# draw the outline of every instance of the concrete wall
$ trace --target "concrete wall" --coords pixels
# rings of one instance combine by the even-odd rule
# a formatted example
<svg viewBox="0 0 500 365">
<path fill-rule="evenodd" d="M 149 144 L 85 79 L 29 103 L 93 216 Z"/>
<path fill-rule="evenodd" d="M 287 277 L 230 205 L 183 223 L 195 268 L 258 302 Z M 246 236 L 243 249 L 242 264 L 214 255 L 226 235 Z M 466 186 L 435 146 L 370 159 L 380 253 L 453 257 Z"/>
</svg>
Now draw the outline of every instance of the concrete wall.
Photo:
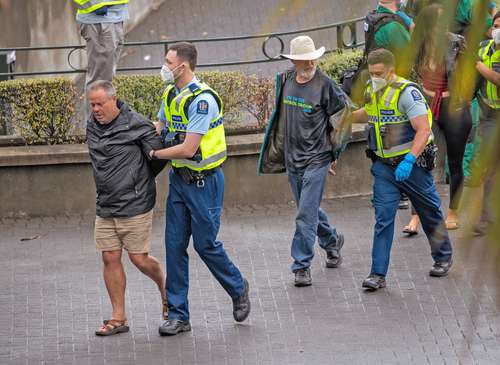
<svg viewBox="0 0 500 365">
<path fill-rule="evenodd" d="M 0 0 L 0 21 L 2 32 L 0 32 L 0 47 L 8 47 L 58 45 L 68 45 L 83 44 L 75 18 L 75 7 L 72 0 Z M 68 51 L 24 52 L 17 52 L 16 71 L 31 71 L 61 69 L 69 69 L 67 62 Z M 126 24 L 126 31 L 130 30 L 143 20 L 152 10 L 156 10 L 165 0 L 131 0 L 129 8 L 131 18 Z M 85 51 L 77 51 L 71 58 L 71 63 L 76 67 L 85 67 L 86 61 Z"/>
<path fill-rule="evenodd" d="M 95 187 L 87 151 L 84 145 L 74 146 L 5 147 L 0 150 L 0 217 L 49 216 L 72 214 L 95 214 Z M 286 175 L 268 175 L 258 176 L 256 172 L 258 155 L 262 134 L 253 136 L 228 138 L 229 157 L 224 166 L 226 180 L 225 197 L 225 206 L 260 204 L 287 203 L 293 201 L 287 181 Z M 364 156 L 365 141 L 358 141 L 350 144 L 339 163 L 337 176 L 329 176 L 324 198 L 371 193 L 370 163 Z M 167 172 L 163 172 L 157 180 L 158 192 L 157 209 L 163 211 L 168 188 Z"/>
</svg>

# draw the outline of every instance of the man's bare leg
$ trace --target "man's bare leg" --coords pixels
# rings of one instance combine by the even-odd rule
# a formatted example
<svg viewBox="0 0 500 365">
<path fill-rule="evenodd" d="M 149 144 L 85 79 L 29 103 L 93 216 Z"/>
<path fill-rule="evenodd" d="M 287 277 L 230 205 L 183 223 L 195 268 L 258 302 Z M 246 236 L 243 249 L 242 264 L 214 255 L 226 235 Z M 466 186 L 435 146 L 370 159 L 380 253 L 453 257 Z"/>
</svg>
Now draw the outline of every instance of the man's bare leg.
<svg viewBox="0 0 500 365">
<path fill-rule="evenodd" d="M 103 271 L 105 284 L 112 304 L 112 319 L 123 320 L 126 318 L 125 311 L 125 296 L 126 278 L 121 259 L 122 251 L 120 250 L 102 252 L 104 267 Z"/>
<path fill-rule="evenodd" d="M 161 295 L 162 301 L 163 303 L 166 299 L 165 284 L 165 275 L 160 264 L 156 258 L 148 254 L 149 253 L 135 254 L 129 253 L 129 257 L 133 264 L 144 274 L 152 279 L 157 285 Z"/>
</svg>

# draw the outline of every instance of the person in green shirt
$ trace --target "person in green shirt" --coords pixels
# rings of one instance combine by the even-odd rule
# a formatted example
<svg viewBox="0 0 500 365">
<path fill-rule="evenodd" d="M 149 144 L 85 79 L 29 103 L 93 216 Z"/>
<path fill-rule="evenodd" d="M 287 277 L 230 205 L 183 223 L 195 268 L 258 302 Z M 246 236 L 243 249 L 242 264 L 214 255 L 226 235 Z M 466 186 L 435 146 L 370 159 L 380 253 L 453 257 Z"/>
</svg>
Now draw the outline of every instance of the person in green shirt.
<svg viewBox="0 0 500 365">
<path fill-rule="evenodd" d="M 465 31 L 472 23 L 473 18 L 476 5 L 478 5 L 478 0 L 458 0 L 457 5 L 455 19 L 455 28 L 454 32 L 463 35 Z M 486 18 L 486 23 L 488 28 L 492 26 L 492 18 L 496 11 L 497 7 L 495 1 L 489 1 L 489 11 Z"/>
<path fill-rule="evenodd" d="M 365 47 L 362 59 L 354 74 L 343 80 L 343 89 L 351 98 L 356 103 L 362 103 L 364 98 L 364 87 L 369 78 L 366 61 L 369 53 L 375 49 L 384 48 L 389 50 L 396 56 L 396 69 L 398 73 L 403 76 L 407 76 L 408 72 L 403 72 L 409 67 L 400 67 L 398 62 L 406 52 L 405 49 L 410 43 L 410 28 L 414 23 L 407 15 L 403 13 L 403 3 L 399 0 L 380 0 L 377 9 L 370 11 L 366 16 L 364 24 L 365 42 Z M 402 65 L 410 64 L 407 62 L 401 62 Z"/>
<path fill-rule="evenodd" d="M 383 25 L 378 29 L 376 31 L 374 37 L 376 48 L 384 48 L 389 50 L 396 56 L 396 63 L 398 63 L 398 58 L 410 42 L 411 36 L 408 28 L 399 21 L 394 20 Z M 401 1 L 397 0 L 381 0 L 376 10 L 377 13 L 382 14 L 382 13 L 395 14 L 399 10 Z"/>
<path fill-rule="evenodd" d="M 456 8 L 454 18 L 453 17 L 454 24 L 451 30 L 455 33 L 463 35 L 467 27 L 471 25 L 474 13 L 474 7 L 478 4 L 478 0 L 455 0 L 455 4 Z M 445 6 L 448 4 L 446 0 L 409 0 L 405 7 L 405 11 L 409 16 L 416 17 L 423 8 L 434 3 L 439 3 Z M 497 11 L 497 6 L 496 1 L 490 1 L 488 5 L 488 12 L 486 21 L 488 27 L 492 27 L 492 19 Z"/>
</svg>

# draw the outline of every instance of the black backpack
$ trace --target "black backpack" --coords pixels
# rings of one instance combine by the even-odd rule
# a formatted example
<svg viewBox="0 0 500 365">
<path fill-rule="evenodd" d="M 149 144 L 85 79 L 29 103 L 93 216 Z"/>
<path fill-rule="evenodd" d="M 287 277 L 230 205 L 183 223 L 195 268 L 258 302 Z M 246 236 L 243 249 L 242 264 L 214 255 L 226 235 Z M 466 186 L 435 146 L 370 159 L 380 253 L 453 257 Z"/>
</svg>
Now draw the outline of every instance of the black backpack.
<svg viewBox="0 0 500 365">
<path fill-rule="evenodd" d="M 363 58 L 366 58 L 369 52 L 374 50 L 374 49 L 378 48 L 375 42 L 375 35 L 380 28 L 387 24 L 393 22 L 397 22 L 403 25 L 409 32 L 409 27 L 405 23 L 401 17 L 396 14 L 392 13 L 380 13 L 373 9 L 365 18 L 364 25 L 365 41 L 365 45 L 364 54 Z"/>
<path fill-rule="evenodd" d="M 375 35 L 380 28 L 385 25 L 395 21 L 403 25 L 409 31 L 409 27 L 404 23 L 403 19 L 396 14 L 392 13 L 380 13 L 373 9 L 365 18 L 364 24 L 365 42 L 365 46 L 363 56 L 361 60 L 357 66 L 351 69 L 345 71 L 340 80 L 343 89 L 352 99 L 356 103 L 360 103 L 363 97 L 364 86 L 368 78 L 367 72 L 362 72 L 367 69 L 367 61 L 368 53 L 377 48 L 378 48 L 375 42 Z M 357 87 L 358 90 L 352 90 L 358 80 Z"/>
</svg>

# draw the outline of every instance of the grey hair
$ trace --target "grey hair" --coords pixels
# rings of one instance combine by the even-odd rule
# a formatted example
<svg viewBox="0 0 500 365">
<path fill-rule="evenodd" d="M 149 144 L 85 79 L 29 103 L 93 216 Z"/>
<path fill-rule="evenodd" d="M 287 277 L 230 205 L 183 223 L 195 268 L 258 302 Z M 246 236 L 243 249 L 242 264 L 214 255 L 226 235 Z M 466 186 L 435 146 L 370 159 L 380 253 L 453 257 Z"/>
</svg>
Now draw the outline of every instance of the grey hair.
<svg viewBox="0 0 500 365">
<path fill-rule="evenodd" d="M 112 83 L 113 82 L 111 82 L 107 80 L 97 80 L 93 82 L 87 87 L 87 94 L 93 91 L 101 89 L 105 91 L 108 97 L 112 98 L 110 97 L 116 96 L 116 90 Z"/>
</svg>

